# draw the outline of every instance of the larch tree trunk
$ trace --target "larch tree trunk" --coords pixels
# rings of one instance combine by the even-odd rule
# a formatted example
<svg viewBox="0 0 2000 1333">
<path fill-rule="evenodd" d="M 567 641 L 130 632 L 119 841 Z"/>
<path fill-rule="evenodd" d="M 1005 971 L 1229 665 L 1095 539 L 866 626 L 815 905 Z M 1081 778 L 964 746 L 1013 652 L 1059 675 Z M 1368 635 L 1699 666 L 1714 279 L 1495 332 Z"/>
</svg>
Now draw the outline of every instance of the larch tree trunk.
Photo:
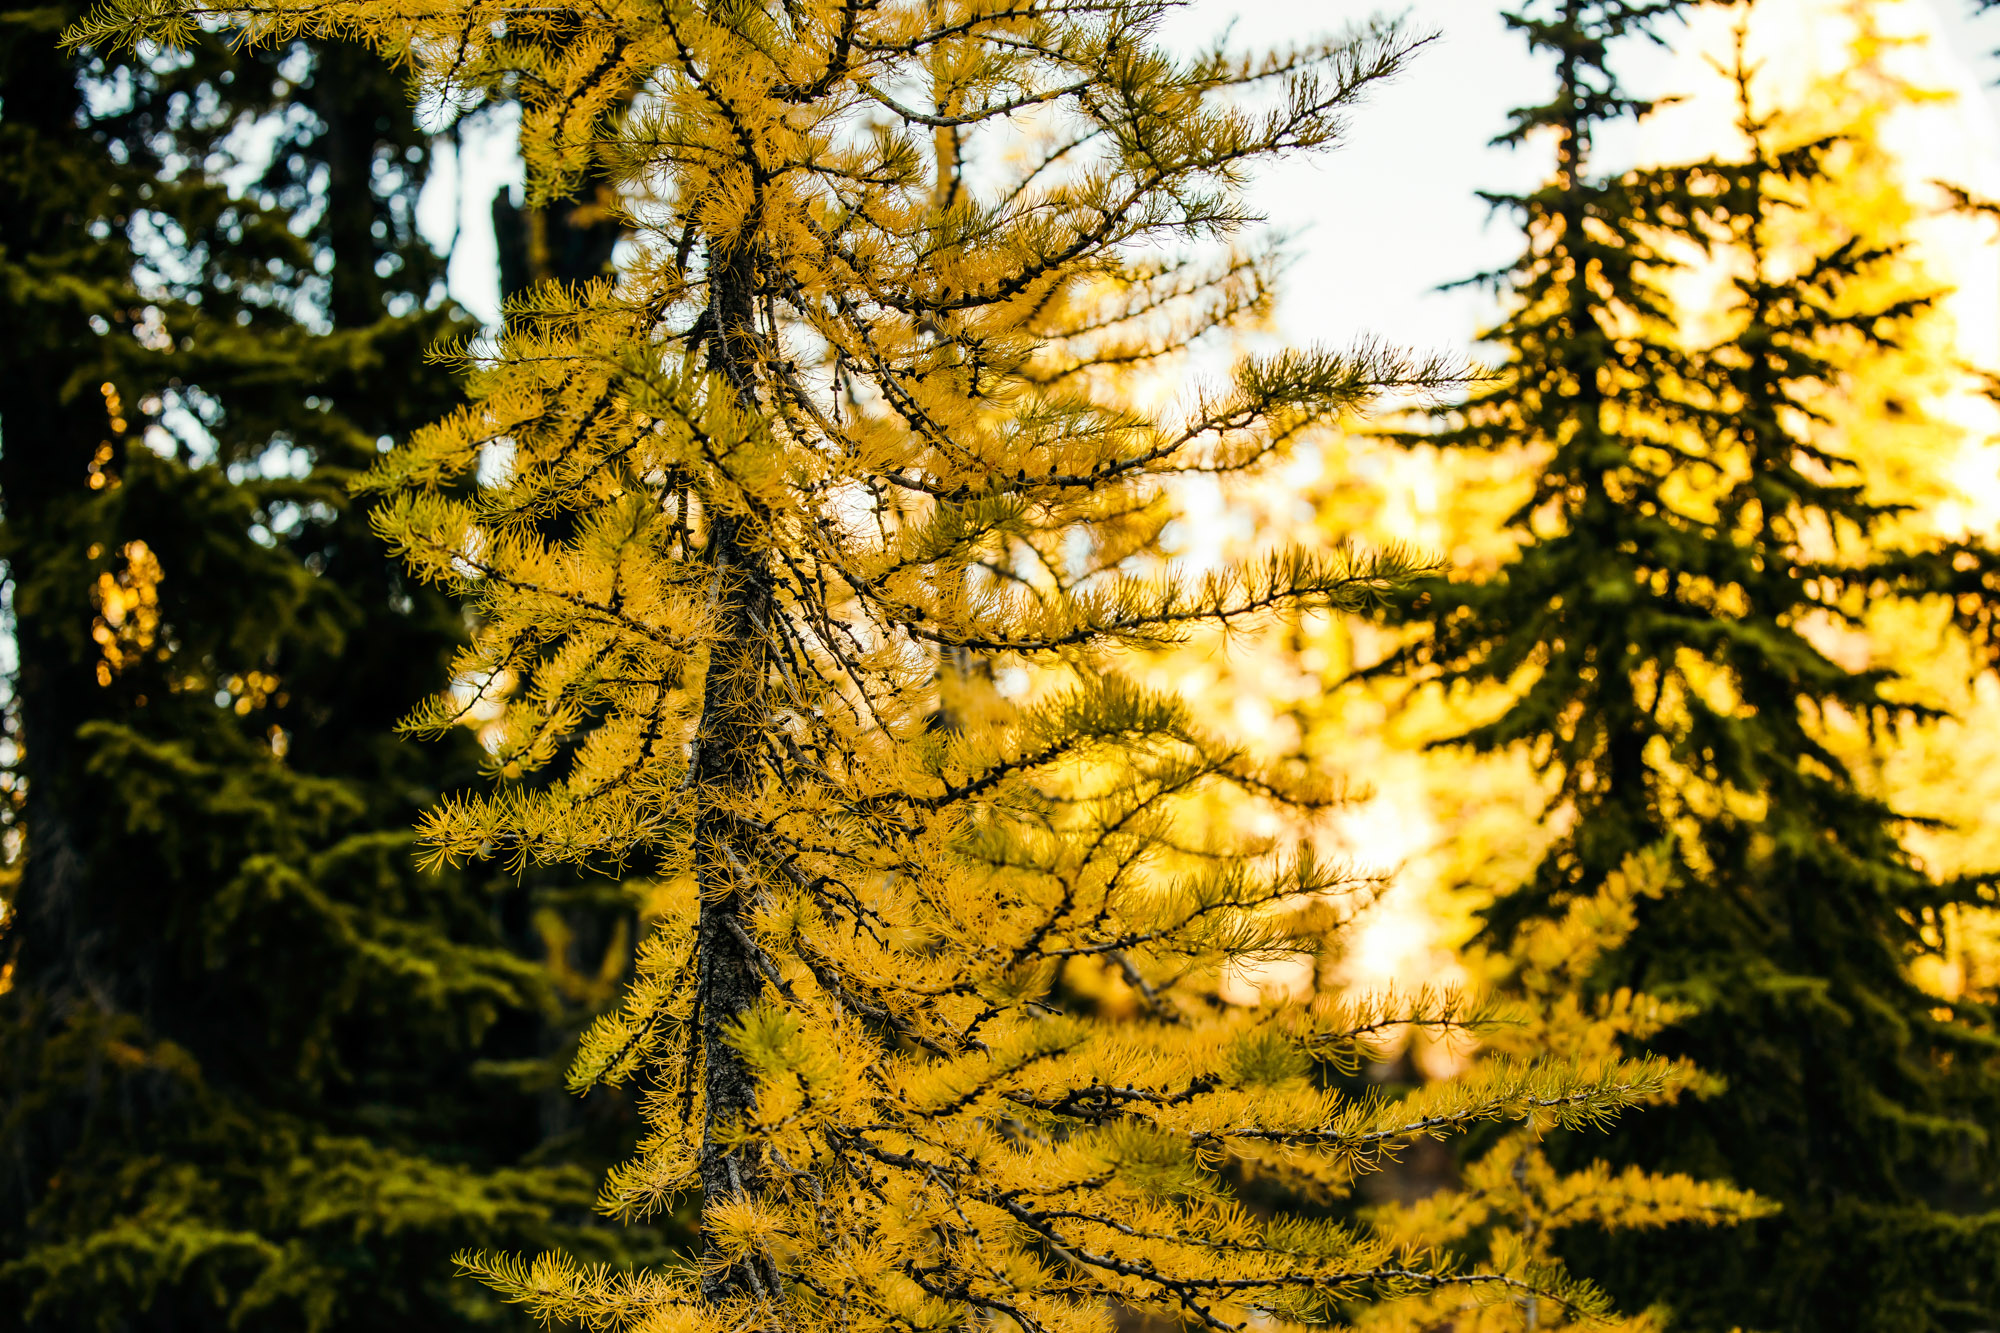
<svg viewBox="0 0 2000 1333">
<path fill-rule="evenodd" d="M 761 982 L 748 949 L 746 886 L 732 844 L 733 803 L 759 786 L 759 750 L 767 729 L 768 626 L 772 599 L 769 575 L 749 536 L 749 517 L 711 495 L 706 519 L 717 636 L 705 670 L 702 715 L 696 736 L 692 780 L 696 801 L 696 865 L 700 891 L 698 1025 L 705 1109 L 699 1168 L 704 1205 L 759 1193 L 763 1168 L 754 1149 L 725 1147 L 720 1131 L 755 1106 L 755 1076 L 728 1038 L 733 1027 L 757 1000 Z M 755 252 L 739 241 L 712 246 L 708 366 L 735 396 L 738 410 L 756 412 Z M 705 1295 L 777 1295 L 776 1273 L 743 1263 L 704 1278 Z M 709 1225 L 703 1222 L 704 1247 L 712 1239 Z"/>
</svg>

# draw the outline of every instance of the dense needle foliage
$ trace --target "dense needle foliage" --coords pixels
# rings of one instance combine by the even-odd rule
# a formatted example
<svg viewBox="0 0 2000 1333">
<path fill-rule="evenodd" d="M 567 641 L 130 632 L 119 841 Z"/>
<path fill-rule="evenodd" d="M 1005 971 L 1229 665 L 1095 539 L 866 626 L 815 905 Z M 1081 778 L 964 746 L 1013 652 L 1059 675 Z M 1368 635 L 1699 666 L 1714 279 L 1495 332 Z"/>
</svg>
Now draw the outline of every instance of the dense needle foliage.
<svg viewBox="0 0 2000 1333">
<path fill-rule="evenodd" d="M 475 778 L 480 752 L 469 733 L 426 752 L 398 742 L 392 725 L 435 681 L 464 634 L 460 610 L 407 578 L 381 548 L 346 482 L 380 457 L 380 443 L 447 409 L 456 387 L 422 352 L 459 325 L 436 299 L 441 267 L 413 225 L 431 144 L 412 121 L 402 80 L 363 49 L 316 42 L 238 56 L 217 40 L 145 58 L 57 49 L 62 9 L 12 6 L 0 28 L 0 343 L 11 369 L 0 389 L 0 537 L 13 613 L 4 991 L 0 995 L 0 1328 L 42 1330 L 464 1328 L 514 1316 L 449 1274 L 448 1254 L 463 1244 L 567 1244 L 610 1258 L 616 1239 L 587 1225 L 592 1165 L 613 1152 L 621 1129 L 559 1114 L 546 1054 L 572 1006 L 540 963 L 532 886 L 415 871 L 408 830 L 425 803 Z"/>
<path fill-rule="evenodd" d="M 1774 1212 L 1770 1202 L 1730 1187 L 1630 1162 L 1618 1165 L 1573 1151 L 1573 1144 L 1552 1146 L 1530 1127 L 1488 1128 L 1450 1186 L 1370 1210 L 1369 1221 L 1386 1234 L 1509 1259 L 1551 1262 L 1579 1232 L 1632 1238 L 1654 1252 L 1662 1247 L 1662 1231 L 1733 1226 Z M 1469 950 L 1469 958 L 1513 1004 L 1512 1020 L 1494 1027 L 1483 1042 L 1481 1059 L 1557 1055 L 1600 1061 L 1624 1046 L 1652 1041 L 1663 1029 L 1687 1017 L 1690 1009 L 1622 988 L 1607 991 L 1591 984 L 1602 958 L 1629 938 L 1640 904 L 1669 890 L 1667 859 L 1656 851 L 1634 857 L 1588 896 L 1571 899 L 1559 917 L 1530 921 L 1500 956 Z M 1525 1292 L 1505 1304 L 1476 1309 L 1445 1292 L 1378 1310 L 1360 1325 L 1371 1333 L 1415 1333 L 1447 1326 L 1457 1333 L 1572 1326 L 1565 1310 Z M 1632 1314 L 1580 1322 L 1608 1333 L 1653 1333 L 1673 1325 L 1667 1307 L 1631 1308 Z M 1686 1082 L 1669 1095 L 1715 1095 L 1715 1082 L 1685 1068 Z M 1602 1140 L 1593 1135 L 1583 1147 L 1598 1151 Z"/>
<path fill-rule="evenodd" d="M 1338 786 L 1300 765 L 1258 764 L 1116 669 L 1116 652 L 1286 608 L 1358 609 L 1416 570 L 1401 556 L 1288 551 L 1192 580 L 1156 563 L 1170 476 L 1246 471 L 1388 386 L 1435 388 L 1445 373 L 1380 353 L 1291 352 L 1239 362 L 1230 378 L 1144 413 L 1120 383 L 1268 305 L 1272 258 L 1245 238 L 1241 185 L 1261 161 L 1331 143 L 1342 111 L 1402 64 L 1414 44 L 1394 27 L 1253 57 L 1169 55 L 1154 39 L 1165 6 L 1140 0 L 616 4 L 577 9 L 343 0 L 252 7 L 237 16 L 262 38 L 338 29 L 412 60 L 432 91 L 517 79 L 532 191 L 561 192 L 599 172 L 620 183 L 632 241 L 617 282 L 539 289 L 517 303 L 504 338 L 471 350 L 474 401 L 372 471 L 382 530 L 417 570 L 470 600 L 479 630 L 418 729 L 451 734 L 468 694 L 491 701 L 494 792 L 451 799 L 425 825 L 436 855 L 643 868 L 660 883 L 635 986 L 583 1044 L 574 1084 L 641 1083 L 652 1133 L 604 1187 L 603 1209 L 635 1222 L 699 1189 L 702 1248 L 691 1267 L 625 1274 L 549 1257 L 468 1256 L 467 1267 L 542 1316 L 653 1328 L 999 1326 L 1102 1329 L 1117 1305 L 1206 1326 L 1331 1320 L 1338 1303 L 1450 1287 L 1591 1307 L 1594 1297 L 1537 1264 L 1465 1273 L 1347 1226 L 1242 1208 L 1228 1182 L 1249 1164 L 1338 1188 L 1402 1144 L 1486 1118 L 1579 1125 L 1661 1091 L 1679 1075 L 1652 1060 L 1496 1061 L 1404 1100 L 1341 1097 L 1313 1077 L 1401 1024 L 1457 1022 L 1450 1006 L 1371 1002 L 1227 1009 L 1206 1002 L 1218 969 L 1312 946 L 1348 876 L 1306 853 L 1193 835 L 1176 808 L 1221 786 L 1294 810 L 1332 803 Z M 192 12 L 150 3 L 110 9 L 78 35 L 193 37 Z M 1072 1001 L 1084 975 L 1128 993 L 1140 1016 L 1115 1023 Z"/>
<path fill-rule="evenodd" d="M 1973 1328 L 2000 1302 L 2000 1216 L 1982 1185 L 2000 1082 L 1991 1018 L 1974 1003 L 1946 1004 L 1914 984 L 1911 961 L 1938 946 L 1948 904 L 1979 900 L 1981 884 L 1936 881 L 1899 841 L 1909 821 L 1871 792 L 1830 740 L 1830 729 L 1881 728 L 1926 716 L 1885 669 L 1831 654 L 1827 636 L 1886 600 L 1958 591 L 1975 626 L 1991 599 L 1973 592 L 1991 558 L 1974 547 L 1885 545 L 1894 510 L 1868 491 L 1866 440 L 1833 448 L 1822 406 L 1840 384 L 1842 358 L 1893 342 L 1923 298 L 1874 299 L 1893 248 L 1781 226 L 1841 148 L 1836 140 L 1793 141 L 1759 115 L 1741 71 L 1741 154 L 1691 167 L 1591 177 L 1590 137 L 1606 120 L 1646 109 L 1623 93 L 1607 62 L 1617 39 L 1641 34 L 1679 6 L 1615 0 L 1550 0 L 1508 20 L 1558 65 L 1556 98 L 1518 113 L 1508 139 L 1553 134 L 1558 172 L 1539 192 L 1502 200 L 1523 218 L 1530 248 L 1504 275 L 1511 311 L 1487 336 L 1503 355 L 1502 377 L 1407 440 L 1487 452 L 1528 445 L 1540 454 L 1534 493 L 1511 519 L 1520 550 L 1490 577 L 1425 580 L 1391 617 L 1422 632 L 1382 667 L 1459 687 L 1503 689 L 1508 705 L 1452 741 L 1486 753 L 1525 744 L 1555 784 L 1555 841 L 1528 881 L 1497 903 L 1489 922 L 1497 939 L 1596 895 L 1630 857 L 1659 842 L 1672 849 L 1667 890 L 1639 903 L 1633 932 L 1596 970 L 1595 988 L 1632 986 L 1696 1008 L 1654 1043 L 1725 1078 L 1728 1093 L 1634 1121 L 1613 1139 L 1619 1160 L 1731 1179 L 1780 1203 L 1784 1211 L 1741 1232 L 1571 1243 L 1569 1254 L 1631 1304 L 1667 1302 L 1689 1329 Z M 1726 274 L 1724 328 L 1698 341 L 1679 326 L 1664 284 L 1677 260 L 1707 252 Z"/>
</svg>

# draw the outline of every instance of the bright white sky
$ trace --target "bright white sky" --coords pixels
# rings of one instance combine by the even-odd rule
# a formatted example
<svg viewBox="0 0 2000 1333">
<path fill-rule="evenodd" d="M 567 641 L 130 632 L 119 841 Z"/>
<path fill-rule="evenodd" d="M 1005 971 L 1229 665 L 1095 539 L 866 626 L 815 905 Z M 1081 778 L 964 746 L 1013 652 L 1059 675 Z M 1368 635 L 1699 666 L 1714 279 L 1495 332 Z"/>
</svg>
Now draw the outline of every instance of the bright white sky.
<svg viewBox="0 0 2000 1333">
<path fill-rule="evenodd" d="M 1548 74 L 1501 25 L 1499 0 L 1413 0 L 1406 12 L 1412 26 L 1440 33 L 1406 75 L 1355 116 L 1348 145 L 1332 154 L 1283 166 L 1264 180 L 1255 197 L 1275 225 L 1292 235 L 1298 257 L 1279 318 L 1289 338 L 1344 344 L 1365 333 L 1420 349 L 1463 350 L 1486 312 L 1486 297 L 1475 291 L 1435 292 L 1437 285 L 1507 261 L 1519 242 L 1506 219 L 1490 219 L 1474 191 L 1531 186 L 1547 165 L 1536 153 L 1489 148 L 1509 108 L 1546 95 Z M 441 246 L 450 241 L 455 206 L 462 226 L 452 267 L 452 294 L 482 319 L 495 319 L 498 305 L 489 206 L 494 191 L 519 177 L 511 122 L 496 119 L 468 130 L 462 183 L 448 150 L 419 211 L 427 233 Z M 1367 5 L 1283 3 L 1278 0 L 1195 0 L 1174 22 L 1174 32 L 1196 37 L 1235 21 L 1235 40 L 1247 45 L 1286 41 L 1369 14 Z M 1966 85 L 1990 89 L 2000 78 L 2000 11 L 1974 20 L 1970 0 L 1916 0 L 1929 5 L 1950 61 L 1963 64 Z M 1635 46 L 1626 52 L 1627 80 L 1641 93 L 1669 92 L 1676 68 L 1668 54 Z M 2000 98 L 1988 91 L 1983 114 L 2000 140 Z M 1630 136 L 1603 145 L 1608 157 L 1634 151 Z"/>
</svg>

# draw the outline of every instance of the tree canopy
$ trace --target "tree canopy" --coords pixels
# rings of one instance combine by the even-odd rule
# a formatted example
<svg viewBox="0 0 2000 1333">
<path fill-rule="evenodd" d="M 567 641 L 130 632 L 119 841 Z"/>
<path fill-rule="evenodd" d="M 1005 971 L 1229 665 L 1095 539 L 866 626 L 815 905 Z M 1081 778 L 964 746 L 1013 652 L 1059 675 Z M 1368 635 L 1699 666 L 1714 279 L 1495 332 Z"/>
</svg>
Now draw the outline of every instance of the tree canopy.
<svg viewBox="0 0 2000 1333">
<path fill-rule="evenodd" d="M 465 325 L 440 296 L 440 263 L 413 225 L 430 149 L 397 76 L 365 50 L 309 40 L 244 55 L 210 39 L 180 53 L 58 52 L 59 10 L 14 8 L 0 34 L 0 280 L 10 299 L 0 339 L 11 368 L 0 394 L 0 535 L 12 615 L 5 963 L 0 1008 L 0 1328 L 47 1329 L 481 1327 L 512 1316 L 499 1302 L 450 1276 L 449 1254 L 464 1244 L 567 1244 L 602 1259 L 660 1240 L 589 1225 L 593 1174 L 627 1131 L 615 1116 L 549 1118 L 550 1051 L 588 1003 L 563 993 L 533 923 L 563 884 L 416 871 L 410 826 L 439 793 L 476 780 L 479 749 L 469 732 L 427 751 L 398 742 L 393 725 L 439 679 L 464 632 L 458 607 L 403 575 L 346 485 L 380 456 L 380 442 L 450 408 L 457 390 L 423 351 Z"/>
<path fill-rule="evenodd" d="M 1858 358 L 1886 354 L 1933 298 L 1891 281 L 1899 244 L 1824 215 L 1794 223 L 1865 123 L 1801 134 L 1754 103 L 1750 66 L 1738 61 L 1740 152 L 1687 166 L 1591 175 L 1590 142 L 1605 121 L 1646 110 L 1616 79 L 1612 52 L 1681 6 L 1560 0 L 1509 17 L 1530 42 L 1557 57 L 1556 97 L 1517 113 L 1508 140 L 1553 133 L 1559 170 L 1541 190 L 1497 201 L 1519 212 L 1529 239 L 1523 258 L 1501 275 L 1509 312 L 1487 336 L 1504 356 L 1498 379 L 1402 440 L 1451 450 L 1532 449 L 1535 486 L 1507 523 L 1519 548 L 1492 573 L 1425 579 L 1388 609 L 1390 621 L 1419 629 L 1372 674 L 1401 673 L 1505 701 L 1445 742 L 1485 753 L 1525 746 L 1555 786 L 1547 817 L 1556 837 L 1525 883 L 1499 897 L 1488 918 L 1495 939 L 1596 895 L 1631 857 L 1663 845 L 1674 869 L 1592 981 L 1693 1005 L 1695 1012 L 1650 1042 L 1725 1079 L 1729 1092 L 1636 1120 L 1613 1137 L 1617 1159 L 1737 1182 L 1783 1206 L 1742 1234 L 1572 1243 L 1568 1253 L 1630 1304 L 1667 1303 L 1687 1327 L 1946 1329 L 1993 1308 L 2000 1212 L 1980 1179 L 1999 1087 L 1992 1013 L 1972 995 L 1950 1003 L 1917 984 L 1912 964 L 1940 947 L 1951 906 L 1989 900 L 1987 880 L 1937 878 L 1904 845 L 1919 816 L 1893 808 L 1856 769 L 1843 729 L 1876 736 L 1934 715 L 1880 663 L 1843 660 L 1828 635 L 1899 599 L 1942 601 L 1977 634 L 1990 617 L 1992 554 L 1979 543 L 1891 534 L 1900 507 L 1870 488 L 1870 440 L 1835 436 L 1829 406 Z M 1721 312 L 1705 330 L 1669 293 L 1675 272 L 1705 260 L 1722 273 Z"/>
<path fill-rule="evenodd" d="M 1976 985 L 1938 983 L 1994 882 L 1925 860 L 1939 833 L 1876 766 L 1944 708 L 1864 638 L 1899 616 L 1949 632 L 1961 674 L 1989 671 L 2000 559 L 1908 510 L 1936 441 L 1934 295 L 1900 248 L 1913 211 L 1882 163 L 1879 104 L 1831 87 L 1809 117 L 1774 113 L 1738 49 L 1736 140 L 1703 162 L 1604 171 L 1596 140 L 1653 108 L 1618 77 L 1625 47 L 1664 36 L 1690 0 L 1523 0 L 1505 19 L 1555 77 L 1495 142 L 1553 148 L 1550 180 L 1488 201 L 1522 226 L 1522 257 L 1498 273 L 1493 372 L 1380 346 L 1285 347 L 1273 329 L 1287 258 L 1251 202 L 1270 167 L 1340 147 L 1351 116 L 1431 40 L 1392 20 L 1268 50 L 1169 37 L 1173 0 L 437 0 L 100 0 L 96 10 L 18 9 L 0 36 L 0 287 L 27 316 L 0 327 L 0 532 L 16 653 L 0 820 L 0 1327 L 129 1329 L 571 1325 L 647 1333 L 1375 1329 L 1869 1327 L 1966 1333 L 2000 1303 L 1991 1125 L 2000 1119 L 2000 1031 Z M 1366 990 L 1341 953 L 1396 869 L 1347 860 L 1399 695 L 1458 756 L 1426 776 L 1480 831 L 1453 851 L 1495 895 L 1458 963 L 1481 986 Z M 504 319 L 478 330 L 454 310 L 414 220 L 434 144 L 453 116 L 517 106 L 526 198 L 492 203 Z M 1444 503 L 1496 517 L 1459 567 L 1332 521 L 1364 504 L 1350 474 L 1401 448 L 1410 457 L 1522 462 L 1511 487 Z M 1241 544 L 1191 532 L 1197 490 L 1284 487 L 1284 514 Z M 1302 518 L 1286 465 L 1317 456 L 1329 478 Z"/>
<path fill-rule="evenodd" d="M 272 6 L 236 15 L 256 38 L 337 29 L 407 58 L 439 96 L 477 80 L 518 79 L 533 190 L 558 192 L 600 169 L 622 184 L 631 248 L 615 281 L 538 289 L 517 303 L 502 337 L 467 352 L 475 400 L 370 472 L 383 532 L 418 571 L 470 601 L 479 626 L 454 675 L 501 708 L 490 740 L 497 790 L 441 805 L 424 830 L 440 860 L 480 855 L 644 869 L 663 884 L 632 991 L 583 1043 L 574 1084 L 641 1079 L 653 1133 L 605 1185 L 603 1208 L 639 1220 L 698 1186 L 702 1248 L 689 1267 L 624 1275 L 573 1261 L 468 1255 L 467 1266 L 544 1317 L 709 1328 L 747 1321 L 883 1327 L 977 1320 L 1046 1329 L 1100 1327 L 1114 1305 L 1222 1328 L 1249 1316 L 1324 1323 L 1340 1301 L 1449 1287 L 1533 1290 L 1583 1308 L 1594 1297 L 1541 1267 L 1461 1273 L 1353 1228 L 1238 1205 L 1229 1174 L 1249 1162 L 1338 1183 L 1409 1141 L 1493 1117 L 1585 1124 L 1663 1088 L 1678 1075 L 1654 1060 L 1498 1062 L 1402 1101 L 1338 1096 L 1309 1077 L 1389 1025 L 1456 1022 L 1451 1011 L 1366 1004 L 1216 1009 L 1198 983 L 1225 966 L 1310 947 L 1348 873 L 1306 852 L 1176 831 L 1175 807 L 1218 786 L 1294 809 L 1336 801 L 1328 775 L 1249 758 L 1116 670 L 1115 651 L 1289 607 L 1358 609 L 1419 568 L 1399 553 L 1289 551 L 1193 579 L 1155 563 L 1171 476 L 1246 471 L 1387 388 L 1433 390 L 1452 370 L 1372 350 L 1257 356 L 1163 411 L 1143 411 L 1120 381 L 1265 308 L 1272 256 L 1246 236 L 1242 186 L 1260 161 L 1333 143 L 1342 111 L 1403 63 L 1417 42 L 1391 25 L 1267 54 L 1175 56 L 1153 40 L 1161 4 L 833 3 L 673 4 L 548 15 L 474 3 L 430 14 L 391 4 Z M 75 38 L 190 37 L 193 13 L 148 5 L 93 18 Z M 1084 973 L 1129 987 L 1145 1012 L 1114 1024 L 1063 992 Z M 465 690 L 419 714 L 419 729 L 449 731 Z"/>
</svg>

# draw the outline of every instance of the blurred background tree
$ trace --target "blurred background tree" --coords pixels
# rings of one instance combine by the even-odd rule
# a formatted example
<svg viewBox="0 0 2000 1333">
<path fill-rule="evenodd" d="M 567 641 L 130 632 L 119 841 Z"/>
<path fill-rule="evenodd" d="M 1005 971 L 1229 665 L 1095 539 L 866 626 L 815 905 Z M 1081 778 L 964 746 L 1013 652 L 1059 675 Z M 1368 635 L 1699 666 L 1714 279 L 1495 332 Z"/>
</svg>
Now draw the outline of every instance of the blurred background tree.
<svg viewBox="0 0 2000 1333">
<path fill-rule="evenodd" d="M 1484 453 L 1529 448 L 1535 485 L 1506 521 L 1519 548 L 1493 571 L 1433 581 L 1390 618 L 1423 629 L 1371 670 L 1435 682 L 1486 706 L 1441 739 L 1477 753 L 1525 752 L 1554 785 L 1542 815 L 1553 838 L 1533 872 L 1488 910 L 1488 938 L 1499 943 L 1598 891 L 1628 858 L 1657 842 L 1673 849 L 1669 888 L 1638 905 L 1632 933 L 1595 968 L 1586 990 L 1643 989 L 1692 1009 L 1651 1043 L 1723 1076 L 1729 1091 L 1633 1120 L 1614 1133 L 1611 1161 L 1733 1180 L 1785 1205 L 1745 1233 L 1572 1234 L 1562 1251 L 1628 1305 L 1668 1304 L 1683 1328 L 1965 1328 L 1994 1308 L 2000 1217 L 1981 1182 L 2000 1083 L 1990 1012 L 1967 995 L 1949 1001 L 1917 984 L 1916 964 L 1939 953 L 1955 913 L 1986 900 L 1982 883 L 1940 878 L 1902 840 L 1923 823 L 1869 779 L 1864 757 L 1900 727 L 1941 716 L 1864 645 L 1870 612 L 1962 593 L 1966 621 L 1984 621 L 1983 550 L 1914 536 L 1873 479 L 1902 485 L 1863 400 L 1841 400 L 1862 366 L 1917 397 L 1925 386 L 1905 340 L 1930 303 L 1897 262 L 1900 240 L 1857 205 L 1883 174 L 1870 168 L 1869 111 L 1826 89 L 1817 123 L 1775 123 L 1755 102 L 1744 65 L 1736 152 L 1692 167 L 1590 175 L 1588 149 L 1604 123 L 1647 109 L 1611 73 L 1611 51 L 1674 7 L 1563 0 L 1509 18 L 1558 63 L 1558 97 L 1519 114 L 1508 138 L 1553 134 L 1558 173 L 1542 191 L 1502 200 L 1524 217 L 1530 249 L 1500 280 L 1510 311 L 1488 336 L 1502 354 L 1496 382 L 1405 441 Z M 1687 305 L 1686 275 L 1712 283 L 1707 305 Z"/>
<path fill-rule="evenodd" d="M 58 54 L 54 40 L 79 9 L 10 5 L 0 34 L 0 278 L 9 314 L 0 329 L 0 528 L 15 652 L 8 700 L 4 990 L 0 1010 L 0 1327 L 30 1329 L 473 1327 L 518 1320 L 451 1273 L 448 1254 L 467 1243 L 570 1247 L 583 1255 L 641 1257 L 673 1232 L 621 1235 L 591 1221 L 597 1171 L 629 1138 L 629 1105 L 610 1095 L 580 1106 L 557 1086 L 573 1030 L 614 992 L 630 951 L 635 897 L 616 882 L 417 872 L 408 832 L 424 805 L 474 780 L 485 755 L 470 726 L 422 748 L 393 734 L 399 716 L 438 685 L 466 625 L 445 598 L 403 579 L 345 486 L 393 440 L 457 401 L 452 375 L 425 362 L 427 347 L 468 330 L 442 295 L 442 260 L 417 235 L 414 212 L 433 149 L 398 75 L 361 50 L 319 41 L 236 55 L 218 38 L 173 55 Z"/>
</svg>

